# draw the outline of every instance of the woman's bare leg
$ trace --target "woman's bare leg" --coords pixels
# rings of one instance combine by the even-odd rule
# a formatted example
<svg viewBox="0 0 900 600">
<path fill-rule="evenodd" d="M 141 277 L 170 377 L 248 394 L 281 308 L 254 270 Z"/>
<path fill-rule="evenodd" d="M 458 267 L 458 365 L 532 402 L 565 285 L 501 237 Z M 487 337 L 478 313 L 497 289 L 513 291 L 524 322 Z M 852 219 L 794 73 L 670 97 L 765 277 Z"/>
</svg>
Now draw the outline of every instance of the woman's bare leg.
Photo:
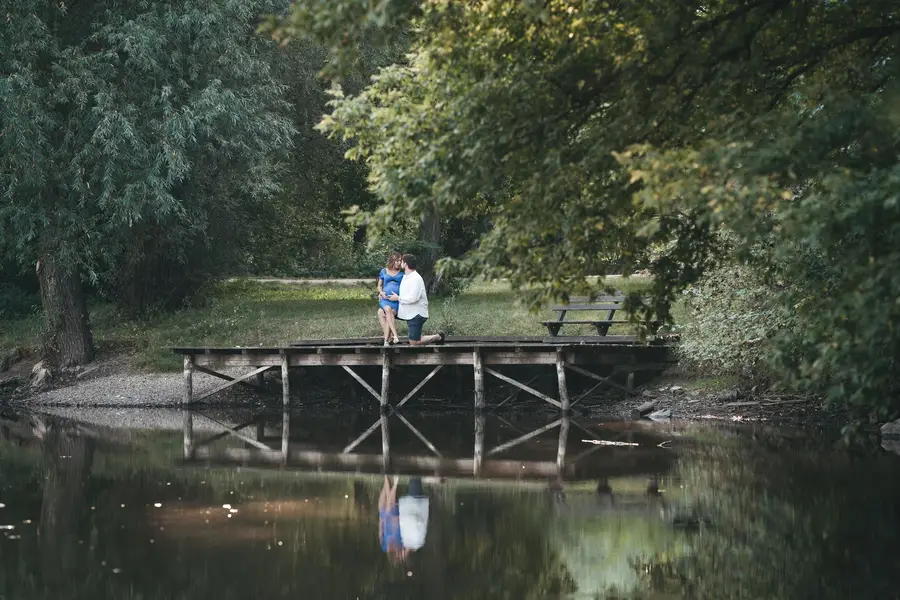
<svg viewBox="0 0 900 600">
<path fill-rule="evenodd" d="M 385 475 L 384 480 L 384 484 L 381 490 L 378 502 L 378 506 L 379 510 L 385 510 L 388 506 L 388 500 L 390 496 L 391 487 L 387 475 Z"/>
<path fill-rule="evenodd" d="M 397 489 L 399 481 L 399 477 L 395 475 L 393 479 L 393 485 L 390 489 L 387 500 L 388 502 L 388 506 L 393 506 L 396 502 Z M 387 476 L 386 481 L 387 483 Z"/>
<path fill-rule="evenodd" d="M 378 312 L 378 319 L 382 329 L 383 333 L 383 337 L 384 341 L 389 341 L 390 330 L 388 324 L 385 310 L 379 307 Z"/>
<path fill-rule="evenodd" d="M 396 328 L 396 317 L 393 308 L 389 308 L 384 311 L 389 331 L 395 341 L 399 338 Z"/>
</svg>

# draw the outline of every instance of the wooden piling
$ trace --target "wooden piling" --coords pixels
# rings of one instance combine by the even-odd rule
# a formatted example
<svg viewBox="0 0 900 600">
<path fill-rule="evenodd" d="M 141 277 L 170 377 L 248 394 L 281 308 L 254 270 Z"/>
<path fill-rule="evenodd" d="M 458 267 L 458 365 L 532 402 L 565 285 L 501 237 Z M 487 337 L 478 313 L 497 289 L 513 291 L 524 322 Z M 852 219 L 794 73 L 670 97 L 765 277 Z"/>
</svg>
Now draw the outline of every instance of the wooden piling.
<svg viewBox="0 0 900 600">
<path fill-rule="evenodd" d="M 256 386 L 260 388 L 264 388 L 265 382 L 265 374 L 266 373 L 263 372 L 259 373 L 255 376 L 255 380 Z"/>
<path fill-rule="evenodd" d="M 186 408 L 183 411 L 183 448 L 185 461 L 193 458 L 193 420 L 191 411 Z"/>
<path fill-rule="evenodd" d="M 387 350 L 382 350 L 382 376 L 380 402 L 382 411 L 385 411 L 388 405 L 390 370 L 390 356 Z"/>
<path fill-rule="evenodd" d="M 567 440 L 570 424 L 570 419 L 564 416 L 561 421 L 557 456 L 557 467 L 559 476 L 562 477 L 564 473 Z"/>
<path fill-rule="evenodd" d="M 635 389 L 634 383 L 635 373 L 634 371 L 629 371 L 627 375 L 626 384 L 626 390 L 633 392 Z"/>
<path fill-rule="evenodd" d="M 192 379 L 194 363 L 194 358 L 192 354 L 186 354 L 183 359 L 184 369 L 184 387 L 182 405 L 186 407 L 192 403 L 193 393 Z"/>
<path fill-rule="evenodd" d="M 558 383 L 559 395 L 560 404 L 564 414 L 570 412 L 570 400 L 568 392 L 565 368 L 565 356 L 564 351 L 559 347 L 556 352 L 556 367 Z"/>
<path fill-rule="evenodd" d="M 285 411 L 287 411 L 290 403 L 290 390 L 289 367 L 288 357 L 286 353 L 281 353 L 281 374 L 282 384 L 283 406 Z"/>
<path fill-rule="evenodd" d="M 281 449 L 283 462 L 287 463 L 289 456 L 290 426 L 290 416 L 289 405 L 286 403 L 283 411 L 282 436 L 282 444 Z"/>
<path fill-rule="evenodd" d="M 482 413 L 476 413 L 475 418 L 475 439 L 473 461 L 473 474 L 476 478 L 481 475 L 483 463 L 484 451 L 485 427 L 486 416 Z"/>
<path fill-rule="evenodd" d="M 380 418 L 381 431 L 382 435 L 382 449 L 383 469 L 386 475 L 390 470 L 390 442 L 388 418 L 387 414 L 382 414 Z"/>
<path fill-rule="evenodd" d="M 482 411 L 485 406 L 484 370 L 481 352 L 477 349 L 473 351 L 474 381 L 474 406 L 476 411 Z"/>
</svg>

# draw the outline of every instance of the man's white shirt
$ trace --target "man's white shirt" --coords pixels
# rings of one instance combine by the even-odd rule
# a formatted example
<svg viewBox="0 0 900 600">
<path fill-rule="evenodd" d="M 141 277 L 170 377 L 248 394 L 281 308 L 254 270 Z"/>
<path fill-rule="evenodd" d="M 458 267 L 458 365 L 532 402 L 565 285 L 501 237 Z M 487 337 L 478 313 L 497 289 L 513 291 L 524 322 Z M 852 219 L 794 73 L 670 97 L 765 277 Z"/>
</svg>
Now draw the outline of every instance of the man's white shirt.
<svg viewBox="0 0 900 600">
<path fill-rule="evenodd" d="M 416 270 L 405 274 L 400 284 L 398 296 L 399 296 L 399 303 L 398 318 L 402 320 L 410 320 L 417 316 L 429 318 L 428 306 L 428 302 L 425 285 L 423 279 Z"/>
</svg>

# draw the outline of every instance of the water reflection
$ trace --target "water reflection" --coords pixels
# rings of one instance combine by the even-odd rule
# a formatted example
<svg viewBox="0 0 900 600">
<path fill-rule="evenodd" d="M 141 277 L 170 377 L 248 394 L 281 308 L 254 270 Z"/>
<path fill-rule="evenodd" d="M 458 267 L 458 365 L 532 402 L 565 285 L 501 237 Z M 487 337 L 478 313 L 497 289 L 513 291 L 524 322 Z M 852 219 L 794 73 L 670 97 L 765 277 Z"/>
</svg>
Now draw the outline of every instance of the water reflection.
<svg viewBox="0 0 900 600">
<path fill-rule="evenodd" d="M 376 416 L 371 424 L 357 435 L 355 422 L 334 429 L 331 416 L 289 415 L 256 415 L 242 422 L 229 423 L 198 411 L 184 418 L 184 462 L 221 465 L 269 466 L 337 473 L 379 473 L 396 472 L 429 476 L 438 480 L 446 477 L 549 482 L 558 487 L 570 482 L 624 475 L 655 477 L 671 468 L 676 456 L 661 446 L 668 440 L 652 431 L 623 429 L 617 424 L 590 428 L 566 416 L 543 424 L 530 419 L 517 424 L 499 416 L 433 415 L 408 416 L 398 413 Z M 195 419 L 217 428 L 217 433 L 195 440 L 193 425 Z"/>
<path fill-rule="evenodd" d="M 406 414 L 405 420 L 362 413 L 330 414 L 175 413 L 165 416 L 170 429 L 128 429 L 108 426 L 122 417 L 85 411 L 79 421 L 42 414 L 3 414 L 0 429 L 0 598 L 560 598 L 897 598 L 896 575 L 899 571 L 900 463 L 892 454 L 855 458 L 804 438 L 758 428 L 703 428 L 675 423 L 662 429 L 637 424 Z M 427 498 L 425 530 L 406 534 L 410 545 L 419 547 L 402 560 L 390 560 L 379 540 L 379 507 L 385 467 L 400 473 L 398 497 Z M 635 446 L 610 446 L 582 440 L 639 444 Z"/>
</svg>

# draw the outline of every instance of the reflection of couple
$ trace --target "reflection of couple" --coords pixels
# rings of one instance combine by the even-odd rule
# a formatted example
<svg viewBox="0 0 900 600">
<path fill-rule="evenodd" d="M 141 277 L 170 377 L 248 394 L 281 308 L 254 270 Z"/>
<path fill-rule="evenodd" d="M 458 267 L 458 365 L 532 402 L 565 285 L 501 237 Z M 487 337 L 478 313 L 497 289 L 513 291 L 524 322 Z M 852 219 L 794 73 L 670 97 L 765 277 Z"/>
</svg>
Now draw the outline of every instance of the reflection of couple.
<svg viewBox="0 0 900 600">
<path fill-rule="evenodd" d="M 385 346 L 398 343 L 399 339 L 396 329 L 396 319 L 408 321 L 408 337 L 410 345 L 419 345 L 444 341 L 444 333 L 422 336 L 422 328 L 429 315 L 428 310 L 428 300 L 424 282 L 420 274 L 416 271 L 417 261 L 416 257 L 410 254 L 401 255 L 395 251 L 389 256 L 386 267 L 381 270 L 378 277 L 378 318 L 382 329 Z"/>
<path fill-rule="evenodd" d="M 399 478 L 394 476 L 392 485 L 386 475 L 378 502 L 379 518 L 379 539 L 382 550 L 386 552 L 392 563 L 404 562 L 412 551 L 419 550 L 424 544 L 428 524 L 429 501 L 424 494 L 421 478 L 415 477 L 410 479 L 407 495 L 401 497 L 398 502 L 396 497 Z"/>
</svg>

